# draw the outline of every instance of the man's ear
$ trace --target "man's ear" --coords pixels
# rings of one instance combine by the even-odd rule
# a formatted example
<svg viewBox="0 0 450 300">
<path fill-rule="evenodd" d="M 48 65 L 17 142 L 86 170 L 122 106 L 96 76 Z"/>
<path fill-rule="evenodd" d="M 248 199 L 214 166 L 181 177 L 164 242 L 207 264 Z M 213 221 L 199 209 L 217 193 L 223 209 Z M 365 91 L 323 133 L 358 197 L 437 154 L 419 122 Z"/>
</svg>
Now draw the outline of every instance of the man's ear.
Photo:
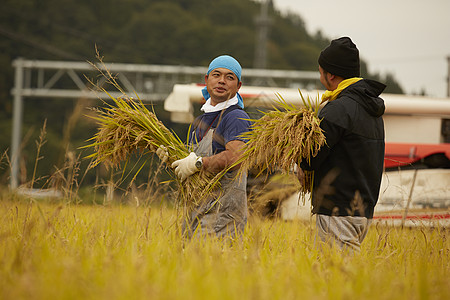
<svg viewBox="0 0 450 300">
<path fill-rule="evenodd" d="M 327 74 L 329 81 L 331 81 L 335 79 L 336 77 L 334 74 L 328 73 Z"/>
</svg>

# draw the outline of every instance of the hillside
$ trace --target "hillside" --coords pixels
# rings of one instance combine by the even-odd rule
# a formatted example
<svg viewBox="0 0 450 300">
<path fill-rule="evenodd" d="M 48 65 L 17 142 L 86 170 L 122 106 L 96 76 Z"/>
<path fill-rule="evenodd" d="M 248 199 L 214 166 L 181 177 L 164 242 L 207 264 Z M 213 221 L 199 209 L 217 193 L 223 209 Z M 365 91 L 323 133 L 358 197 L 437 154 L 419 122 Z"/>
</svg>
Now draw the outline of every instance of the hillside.
<svg viewBox="0 0 450 300">
<path fill-rule="evenodd" d="M 22 57 L 26 59 L 78 61 L 95 60 L 95 46 L 111 62 L 178 65 L 206 65 L 212 57 L 226 52 L 238 58 L 244 68 L 252 68 L 254 63 L 257 31 L 255 20 L 260 11 L 260 2 L 246 0 L 218 0 L 214 1 L 200 0 L 91 0 L 3 0 L 0 12 L 0 107 L 0 128 L 3 133 L 0 138 L 0 150 L 3 154 L 9 147 L 11 139 L 12 99 L 10 92 L 14 83 L 14 71 L 11 64 L 15 58 Z M 317 58 L 320 51 L 330 41 L 319 32 L 312 35 L 307 32 L 301 16 L 294 14 L 283 14 L 272 6 L 269 10 L 270 23 L 267 47 L 267 69 L 317 70 Z M 35 141 L 45 118 L 47 121 L 47 150 L 51 157 L 60 157 L 65 155 L 60 142 L 75 105 L 72 101 L 62 101 L 58 99 L 35 99 L 27 101 L 24 113 L 23 135 L 26 139 L 23 152 L 28 166 L 34 161 Z M 388 74 L 384 77 L 377 74 L 367 74 L 366 62 L 362 62 L 362 76 L 377 79 L 388 84 L 387 92 L 399 93 L 403 91 L 393 77 Z M 94 130 L 86 128 L 87 124 L 77 124 L 77 130 L 74 134 L 72 144 L 78 145 L 86 138 L 85 134 Z M 56 162 L 43 163 L 42 169 L 51 169 Z M 0 176 L 8 168 L 0 168 Z"/>
</svg>

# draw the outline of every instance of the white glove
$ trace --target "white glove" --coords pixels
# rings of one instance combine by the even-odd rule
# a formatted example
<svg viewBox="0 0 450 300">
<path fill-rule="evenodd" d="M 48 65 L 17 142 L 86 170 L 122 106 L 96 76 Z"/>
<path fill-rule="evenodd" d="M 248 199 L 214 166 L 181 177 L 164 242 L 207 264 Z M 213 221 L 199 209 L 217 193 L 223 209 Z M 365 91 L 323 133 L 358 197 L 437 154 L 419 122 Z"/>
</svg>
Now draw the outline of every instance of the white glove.
<svg viewBox="0 0 450 300">
<path fill-rule="evenodd" d="M 160 145 L 156 151 L 156 153 L 160 160 L 165 163 L 168 161 L 169 155 L 169 154 L 166 147 L 162 145 Z"/>
<path fill-rule="evenodd" d="M 188 156 L 182 159 L 176 161 L 171 164 L 172 168 L 175 168 L 175 173 L 177 177 L 178 177 L 183 181 L 188 177 L 200 170 L 196 167 L 196 162 L 198 158 L 198 156 L 193 152 L 191 152 Z"/>
</svg>

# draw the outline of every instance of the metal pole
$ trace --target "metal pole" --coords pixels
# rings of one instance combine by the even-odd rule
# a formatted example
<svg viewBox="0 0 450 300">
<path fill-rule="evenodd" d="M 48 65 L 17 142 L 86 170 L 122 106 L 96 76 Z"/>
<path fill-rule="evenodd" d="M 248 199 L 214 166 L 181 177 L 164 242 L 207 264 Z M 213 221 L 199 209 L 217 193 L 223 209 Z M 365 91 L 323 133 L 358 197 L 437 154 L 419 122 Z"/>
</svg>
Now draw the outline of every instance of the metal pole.
<svg viewBox="0 0 450 300">
<path fill-rule="evenodd" d="M 11 167 L 10 188 L 13 190 L 17 188 L 19 184 L 18 179 L 19 168 L 20 154 L 20 145 L 22 125 L 23 105 L 23 99 L 22 95 L 24 72 L 23 63 L 23 59 L 17 59 L 14 64 L 15 66 L 15 85 L 13 93 L 14 94 L 13 115 L 13 126 L 12 130 L 11 151 L 10 158 L 11 156 Z"/>
<path fill-rule="evenodd" d="M 416 169 L 415 168 L 412 180 L 412 184 L 410 190 L 409 196 L 407 202 L 402 219 L 401 227 L 403 228 L 404 227 L 408 212 L 409 208 L 412 198 L 413 192 L 415 185 L 417 174 L 418 170 Z"/>
<path fill-rule="evenodd" d="M 261 2 L 261 8 L 260 15 L 256 18 L 257 30 L 257 39 L 255 53 L 254 68 L 259 69 L 265 69 L 267 65 L 267 42 L 268 28 L 270 20 L 269 21 L 268 12 L 269 0 Z"/>
</svg>

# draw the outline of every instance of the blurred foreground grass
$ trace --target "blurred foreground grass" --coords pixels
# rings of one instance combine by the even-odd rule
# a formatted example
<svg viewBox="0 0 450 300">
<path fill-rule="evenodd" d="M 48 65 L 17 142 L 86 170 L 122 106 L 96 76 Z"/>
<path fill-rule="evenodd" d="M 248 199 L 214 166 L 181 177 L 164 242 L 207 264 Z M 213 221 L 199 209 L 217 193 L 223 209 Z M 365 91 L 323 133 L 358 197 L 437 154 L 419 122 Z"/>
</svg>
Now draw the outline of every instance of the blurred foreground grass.
<svg viewBox="0 0 450 300">
<path fill-rule="evenodd" d="M 96 206 L 0 199 L 0 299 L 450 299 L 450 246 L 448 229 L 438 228 L 430 229 L 426 228 L 406 229 L 372 226 L 359 254 L 349 258 L 329 248 L 320 252 L 314 248 L 313 224 L 302 222 L 289 222 L 251 218 L 242 239 L 229 245 L 213 239 L 186 241 L 180 239 L 177 212 L 167 207 L 133 207 L 129 205 Z"/>
</svg>

